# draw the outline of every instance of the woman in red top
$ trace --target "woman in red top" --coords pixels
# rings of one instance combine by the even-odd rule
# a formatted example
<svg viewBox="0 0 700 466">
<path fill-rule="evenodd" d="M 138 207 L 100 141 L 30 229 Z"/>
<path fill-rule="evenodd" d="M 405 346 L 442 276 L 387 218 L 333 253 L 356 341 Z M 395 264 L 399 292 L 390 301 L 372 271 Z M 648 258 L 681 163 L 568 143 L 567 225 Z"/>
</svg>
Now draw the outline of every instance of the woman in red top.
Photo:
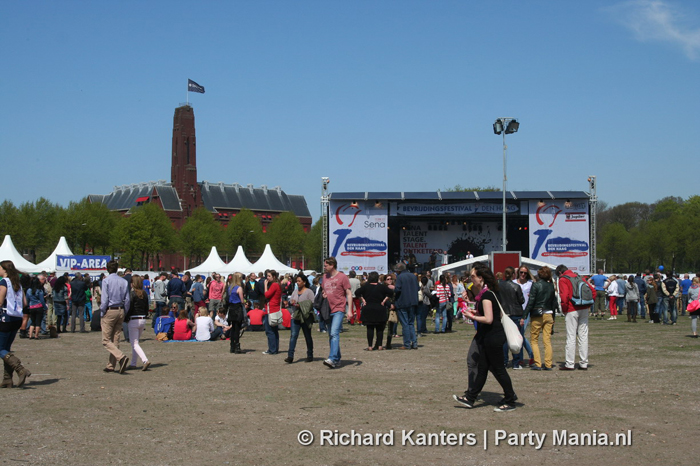
<svg viewBox="0 0 700 466">
<path fill-rule="evenodd" d="M 196 331 L 196 326 L 193 322 L 188 319 L 188 312 L 185 310 L 181 310 L 174 324 L 174 331 L 173 340 L 190 340 L 194 331 Z"/>
<path fill-rule="evenodd" d="M 278 327 L 269 325 L 269 314 L 280 311 L 281 307 L 281 288 L 278 282 L 278 273 L 274 270 L 267 270 L 264 285 L 265 298 L 267 303 L 263 319 L 263 323 L 268 342 L 268 350 L 263 352 L 263 354 L 278 354 L 279 348 L 279 334 Z"/>
</svg>

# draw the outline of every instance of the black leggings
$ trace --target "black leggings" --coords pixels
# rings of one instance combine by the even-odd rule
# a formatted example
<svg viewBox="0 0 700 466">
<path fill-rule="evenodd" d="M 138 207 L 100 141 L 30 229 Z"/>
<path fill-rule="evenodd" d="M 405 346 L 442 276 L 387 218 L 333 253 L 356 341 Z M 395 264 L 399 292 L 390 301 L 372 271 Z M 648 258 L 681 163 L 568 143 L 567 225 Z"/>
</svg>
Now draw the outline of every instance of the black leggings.
<svg viewBox="0 0 700 466">
<path fill-rule="evenodd" d="M 240 331 L 242 326 L 242 322 L 238 321 L 228 321 L 229 325 L 231 325 L 230 331 L 230 350 L 235 351 L 240 345 Z"/>
<path fill-rule="evenodd" d="M 385 327 L 385 322 L 380 324 L 365 324 L 367 329 L 367 336 L 368 346 L 376 349 L 382 344 L 383 338 L 383 334 Z M 376 332 L 376 342 L 373 347 L 374 336 Z"/>
<path fill-rule="evenodd" d="M 512 404 L 518 399 L 513 389 L 511 380 L 505 368 L 503 354 L 503 346 L 505 342 L 505 335 L 501 333 L 501 335 L 489 335 L 484 340 L 476 341 L 476 354 L 471 355 L 478 360 L 476 375 L 473 381 L 470 373 L 469 387 L 466 393 L 468 399 L 473 403 L 483 388 L 490 370 L 504 391 L 504 396 L 503 403 Z"/>
<path fill-rule="evenodd" d="M 39 308 L 37 309 L 30 309 L 29 315 L 32 322 L 32 327 L 40 327 L 43 319 L 44 312 L 43 308 Z"/>
</svg>

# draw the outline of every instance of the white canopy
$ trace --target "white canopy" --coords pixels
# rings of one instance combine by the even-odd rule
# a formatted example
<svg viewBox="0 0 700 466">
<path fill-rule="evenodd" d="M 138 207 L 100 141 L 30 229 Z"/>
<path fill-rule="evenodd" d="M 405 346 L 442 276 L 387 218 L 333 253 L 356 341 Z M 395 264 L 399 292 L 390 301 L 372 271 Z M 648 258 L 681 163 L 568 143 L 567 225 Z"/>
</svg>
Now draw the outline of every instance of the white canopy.
<svg viewBox="0 0 700 466">
<path fill-rule="evenodd" d="M 469 270 L 471 265 L 477 262 L 488 262 L 490 258 L 489 254 L 480 256 L 452 263 L 433 269 L 433 276 L 440 276 L 444 271 L 461 270 Z M 521 263 L 531 270 L 536 270 L 542 267 L 548 267 L 553 270 L 557 267 L 554 265 L 524 257 L 521 257 Z"/>
<path fill-rule="evenodd" d="M 228 274 L 236 272 L 247 274 L 253 272 L 254 270 L 253 264 L 249 261 L 245 255 L 243 248 L 239 245 L 237 249 L 236 253 L 232 260 L 222 269 L 219 271 L 223 274 Z"/>
<path fill-rule="evenodd" d="M 276 271 L 280 274 L 291 273 L 297 273 L 298 270 L 287 266 L 279 261 L 274 255 L 269 244 L 267 244 L 263 253 L 259 260 L 254 265 L 253 263 L 251 272 L 263 272 L 268 269 L 272 269 Z"/>
<path fill-rule="evenodd" d="M 218 272 L 224 269 L 226 265 L 221 259 L 219 255 L 215 246 L 213 246 L 207 259 L 203 263 L 196 267 L 188 269 L 191 273 L 196 274 L 210 274 L 214 272 Z"/>
<path fill-rule="evenodd" d="M 67 243 L 66 239 L 62 236 L 59 241 L 55 249 L 49 257 L 37 265 L 42 271 L 46 271 L 50 273 L 56 271 L 56 263 L 57 255 L 73 255 L 73 254 Z"/>
<path fill-rule="evenodd" d="M 17 251 L 11 239 L 10 235 L 6 235 L 2 244 L 0 247 L 0 261 L 4 260 L 8 260 L 12 261 L 16 269 L 21 272 L 28 273 L 37 273 L 42 271 L 41 268 L 23 258 L 21 254 Z"/>
</svg>

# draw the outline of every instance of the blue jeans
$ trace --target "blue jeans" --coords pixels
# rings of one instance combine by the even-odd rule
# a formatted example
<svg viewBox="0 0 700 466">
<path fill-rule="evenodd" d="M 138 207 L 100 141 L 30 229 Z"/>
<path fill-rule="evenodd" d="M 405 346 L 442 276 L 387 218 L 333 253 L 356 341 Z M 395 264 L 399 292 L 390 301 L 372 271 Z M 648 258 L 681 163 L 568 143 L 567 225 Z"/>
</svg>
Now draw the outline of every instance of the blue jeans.
<svg viewBox="0 0 700 466">
<path fill-rule="evenodd" d="M 444 333 L 445 331 L 447 321 L 446 314 L 446 309 L 447 303 L 440 303 L 438 308 L 435 314 L 435 333 Z M 442 325 L 440 328 L 440 316 L 442 316 Z"/>
<path fill-rule="evenodd" d="M 164 301 L 155 301 L 155 308 L 154 313 L 152 317 L 152 328 L 155 328 L 155 324 L 158 317 L 162 316 L 162 310 L 167 307 Z"/>
<path fill-rule="evenodd" d="M 669 323 L 668 316 L 670 313 L 672 323 L 675 324 L 677 320 L 677 313 L 676 298 L 675 296 L 665 297 L 664 296 L 663 303 L 664 301 L 663 320 L 664 325 Z"/>
<path fill-rule="evenodd" d="M 22 323 L 22 317 L 17 317 L 5 316 L 6 322 L 6 325 L 11 328 L 8 331 L 0 332 L 0 358 L 4 358 L 7 354 L 11 352 L 11 346 Z"/>
<path fill-rule="evenodd" d="M 306 342 L 307 350 L 307 357 L 313 357 L 313 342 L 311 332 L 311 325 L 306 324 L 302 324 L 297 321 L 292 319 L 291 324 L 291 332 L 289 344 L 288 355 L 289 358 L 293 358 L 297 341 L 300 331 L 302 331 Z"/>
<path fill-rule="evenodd" d="M 643 319 L 647 318 L 646 317 L 646 304 L 643 296 L 641 296 L 638 305 L 638 315 Z"/>
<path fill-rule="evenodd" d="M 523 358 L 523 350 L 522 347 L 518 354 L 514 354 L 512 360 L 512 366 L 514 367 L 520 365 Z M 515 323 L 519 330 L 521 335 L 524 337 L 524 326 L 520 325 L 521 316 L 510 316 L 511 320 Z M 508 362 L 510 350 L 509 349 L 507 341 L 503 346 L 504 358 L 504 365 L 508 368 Z"/>
<path fill-rule="evenodd" d="M 271 354 L 277 354 L 279 350 L 279 331 L 277 326 L 273 327 L 269 325 L 268 320 L 268 316 L 266 313 L 263 317 L 263 324 L 267 338 L 268 344 L 268 348 L 267 352 Z"/>
<path fill-rule="evenodd" d="M 341 353 L 339 340 L 340 332 L 342 327 L 343 319 L 345 316 L 345 312 L 335 312 L 330 315 L 331 320 L 330 327 L 329 340 L 330 350 L 328 359 L 337 364 L 340 362 L 341 357 Z"/>
<path fill-rule="evenodd" d="M 402 326 L 403 340 L 404 347 L 409 348 L 417 348 L 417 339 L 415 327 L 416 306 L 410 306 L 406 308 L 399 308 L 397 314 Z"/>
<path fill-rule="evenodd" d="M 417 310 L 419 325 L 418 323 L 417 332 L 420 333 L 427 333 L 427 317 L 429 309 L 427 305 L 423 303 L 419 303 Z"/>
<path fill-rule="evenodd" d="M 524 335 L 523 343 L 523 347 L 528 354 L 529 358 L 533 360 L 534 357 L 531 345 L 527 337 Z M 526 329 L 530 322 L 530 317 L 528 314 L 528 317 L 524 322 L 522 330 L 524 333 L 525 327 Z"/>
</svg>

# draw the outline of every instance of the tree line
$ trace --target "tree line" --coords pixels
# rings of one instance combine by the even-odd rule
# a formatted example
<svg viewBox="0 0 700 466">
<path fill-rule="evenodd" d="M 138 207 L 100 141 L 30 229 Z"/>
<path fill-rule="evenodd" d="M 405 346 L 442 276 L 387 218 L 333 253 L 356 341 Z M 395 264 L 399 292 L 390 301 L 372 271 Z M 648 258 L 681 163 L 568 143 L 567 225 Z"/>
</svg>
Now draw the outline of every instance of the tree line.
<svg viewBox="0 0 700 466">
<path fill-rule="evenodd" d="M 623 271 L 636 272 L 648 269 L 653 270 L 661 264 L 666 270 L 680 273 L 700 270 L 700 196 L 692 196 L 685 200 L 679 197 L 666 197 L 650 204 L 631 202 L 610 207 L 604 202 L 599 202 L 597 210 L 598 219 L 597 238 L 598 268 L 603 268 L 607 271 Z"/>
<path fill-rule="evenodd" d="M 109 255 L 120 258 L 121 265 L 144 271 L 149 264 L 158 264 L 164 254 L 179 254 L 187 258 L 190 266 L 196 266 L 206 258 L 213 246 L 230 260 L 240 244 L 251 261 L 263 252 L 265 244 L 269 243 L 276 256 L 283 262 L 304 258 L 306 268 L 319 269 L 321 265 L 322 227 L 318 221 L 307 234 L 297 217 L 290 212 L 282 213 L 270 222 L 265 234 L 260 221 L 249 209 L 243 209 L 231 219 L 226 227 L 204 208 L 196 209 L 178 232 L 163 211 L 152 203 L 133 208 L 127 216 L 109 210 L 103 203 L 92 203 L 86 198 L 78 202 L 72 202 L 65 208 L 42 197 L 33 202 L 27 202 L 17 206 L 7 199 L 0 206 L 0 236 L 11 235 L 15 247 L 21 252 L 27 254 L 32 262 L 39 263 L 52 253 L 60 237 L 64 236 L 74 254 Z"/>
</svg>

